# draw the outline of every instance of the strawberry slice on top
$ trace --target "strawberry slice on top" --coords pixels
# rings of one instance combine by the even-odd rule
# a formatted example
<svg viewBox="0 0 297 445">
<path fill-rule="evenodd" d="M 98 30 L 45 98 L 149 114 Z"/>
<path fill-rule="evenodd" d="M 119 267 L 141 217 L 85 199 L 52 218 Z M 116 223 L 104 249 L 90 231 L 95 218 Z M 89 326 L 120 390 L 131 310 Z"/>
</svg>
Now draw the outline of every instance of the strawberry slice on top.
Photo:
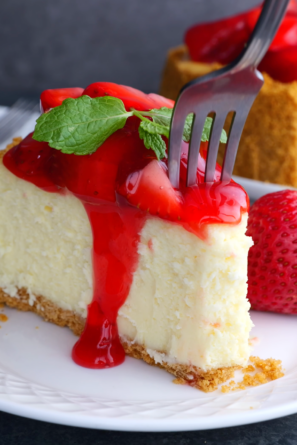
<svg viewBox="0 0 297 445">
<path fill-rule="evenodd" d="M 174 107 L 175 101 L 172 100 L 158 94 L 154 93 L 150 93 L 149 92 L 148 97 L 154 100 L 155 104 L 155 108 L 159 108 L 163 107 L 172 108 Z"/>
<path fill-rule="evenodd" d="M 86 95 L 92 98 L 99 97 L 110 96 L 118 98 L 122 100 L 127 111 L 128 111 L 132 108 L 136 109 L 140 111 L 146 111 L 154 108 L 158 108 L 153 98 L 146 94 L 141 91 L 131 87 L 126 86 L 108 82 L 97 82 L 90 85 L 83 91 L 83 95 Z"/>
<path fill-rule="evenodd" d="M 45 112 L 55 107 L 60 106 L 65 99 L 70 98 L 77 98 L 81 96 L 84 90 L 78 87 L 76 88 L 69 88 L 51 89 L 45 90 L 41 93 L 40 100 L 43 111 Z"/>
<path fill-rule="evenodd" d="M 154 160 L 149 163 L 141 170 L 136 171 L 130 174 L 126 180 L 118 189 L 118 193 L 127 198 L 128 202 L 144 211 L 146 211 L 153 215 L 159 216 L 166 219 L 176 221 L 181 219 L 182 209 L 182 197 L 181 193 L 175 190 L 172 186 L 167 175 L 165 164 L 156 160 Z"/>
</svg>

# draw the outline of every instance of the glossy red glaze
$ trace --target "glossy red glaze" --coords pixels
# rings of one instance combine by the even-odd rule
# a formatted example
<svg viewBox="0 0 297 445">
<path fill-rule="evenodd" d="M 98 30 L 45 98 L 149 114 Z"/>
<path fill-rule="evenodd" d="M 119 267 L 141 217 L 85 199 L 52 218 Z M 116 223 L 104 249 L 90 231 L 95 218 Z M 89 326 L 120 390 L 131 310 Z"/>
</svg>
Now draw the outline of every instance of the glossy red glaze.
<svg viewBox="0 0 297 445">
<path fill-rule="evenodd" d="M 124 360 L 124 352 L 119 339 L 116 322 L 118 310 L 127 298 L 138 261 L 137 247 L 139 240 L 139 234 L 147 218 L 157 216 L 181 225 L 201 238 L 205 237 L 204 225 L 212 223 L 239 223 L 242 213 L 248 210 L 249 203 L 245 191 L 238 185 L 233 182 L 226 184 L 219 182 L 212 184 L 203 184 L 207 144 L 203 143 L 197 173 L 197 185 L 190 188 L 185 187 L 188 145 L 183 142 L 181 165 L 181 185 L 179 191 L 173 189 L 168 179 L 166 159 L 162 161 L 157 161 L 154 152 L 146 149 L 138 134 L 139 119 L 133 117 L 128 119 L 125 127 L 112 135 L 105 142 L 94 154 L 84 156 L 68 155 L 49 147 L 47 143 L 36 142 L 30 134 L 16 147 L 6 153 L 3 160 L 5 166 L 17 176 L 49 192 L 64 193 L 68 190 L 83 202 L 91 224 L 93 237 L 94 297 L 88 308 L 88 315 L 85 330 L 73 350 L 73 359 L 80 365 L 92 368 L 103 368 L 118 365 Z M 141 91 L 140 99 L 148 103 L 153 100 L 163 106 L 167 100 L 156 96 L 143 99 Z M 220 175 L 220 167 L 217 165 L 216 180 Z M 137 100 L 137 89 L 133 100 Z"/>
<path fill-rule="evenodd" d="M 41 105 L 44 112 L 62 104 L 63 101 L 68 98 L 77 98 L 81 96 L 83 92 L 83 88 L 63 88 L 61 89 L 49 89 L 42 92 L 40 98 Z"/>
<path fill-rule="evenodd" d="M 189 50 L 190 56 L 192 60 L 201 62 L 210 63 L 217 62 L 225 65 L 231 62 L 240 54 L 243 49 L 245 44 L 250 36 L 259 16 L 261 10 L 259 7 L 245 13 L 229 18 L 215 22 L 196 25 L 190 28 L 186 33 L 185 38 L 185 42 Z M 291 0 L 285 17 L 268 51 L 259 66 L 260 70 L 267 73 L 273 78 L 282 82 L 291 82 L 297 79 L 297 4 L 296 0 Z"/>
</svg>

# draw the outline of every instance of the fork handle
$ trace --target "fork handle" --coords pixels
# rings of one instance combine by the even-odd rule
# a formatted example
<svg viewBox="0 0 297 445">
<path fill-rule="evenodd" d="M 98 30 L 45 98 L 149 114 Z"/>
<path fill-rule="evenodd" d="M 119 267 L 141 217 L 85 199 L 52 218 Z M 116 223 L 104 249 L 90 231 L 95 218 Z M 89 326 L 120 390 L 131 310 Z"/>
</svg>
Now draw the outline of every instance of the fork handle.
<svg viewBox="0 0 297 445">
<path fill-rule="evenodd" d="M 238 71 L 249 67 L 256 68 L 266 53 L 277 31 L 285 13 L 289 2 L 289 0 L 265 0 L 265 2 L 262 11 L 251 36 L 244 51 L 234 63 L 234 71 Z"/>
</svg>

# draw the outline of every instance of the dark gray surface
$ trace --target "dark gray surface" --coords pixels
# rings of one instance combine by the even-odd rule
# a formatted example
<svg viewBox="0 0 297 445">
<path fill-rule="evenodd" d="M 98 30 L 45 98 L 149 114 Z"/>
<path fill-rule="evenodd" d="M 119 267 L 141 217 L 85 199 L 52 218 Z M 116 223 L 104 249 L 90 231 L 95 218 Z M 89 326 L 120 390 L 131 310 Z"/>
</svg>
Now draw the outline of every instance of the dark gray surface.
<svg viewBox="0 0 297 445">
<path fill-rule="evenodd" d="M 26 419 L 0 412 L 0 445 L 51 445 L 55 444 L 72 445 L 166 445 L 280 445 L 297 445 L 297 415 L 290 416 L 275 420 L 246 426 L 214 430 L 173 433 L 129 433 L 98 430 L 90 430 L 57 425 Z"/>
<path fill-rule="evenodd" d="M 93 81 L 110 81 L 130 85 L 148 92 L 159 90 L 160 77 L 167 51 L 171 47 L 181 43 L 185 29 L 198 21 L 211 20 L 237 13 L 258 4 L 260 0 L 70 0 L 0 0 L 0 90 L 11 89 L 39 91 L 48 88 L 71 86 L 86 86 Z"/>
</svg>

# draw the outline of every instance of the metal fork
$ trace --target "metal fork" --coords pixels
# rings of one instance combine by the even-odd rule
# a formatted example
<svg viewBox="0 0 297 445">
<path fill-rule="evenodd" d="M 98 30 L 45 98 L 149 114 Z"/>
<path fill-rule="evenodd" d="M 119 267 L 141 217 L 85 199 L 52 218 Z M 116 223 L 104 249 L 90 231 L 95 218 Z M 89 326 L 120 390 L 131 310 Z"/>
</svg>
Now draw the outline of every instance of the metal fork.
<svg viewBox="0 0 297 445">
<path fill-rule="evenodd" d="M 241 135 L 245 122 L 253 102 L 264 82 L 263 77 L 256 68 L 266 53 L 275 35 L 285 13 L 289 0 L 266 0 L 255 28 L 242 54 L 233 62 L 226 67 L 194 80 L 185 85 L 180 92 L 174 108 L 171 124 L 169 143 L 169 155 L 168 160 L 169 178 L 174 188 L 179 188 L 179 176 L 182 138 L 184 125 L 186 118 L 190 113 L 194 114 L 188 158 L 187 187 L 196 184 L 198 160 L 201 138 L 205 120 L 210 112 L 214 113 L 206 163 L 205 182 L 214 182 L 216 163 L 221 134 L 227 115 L 230 111 L 234 112 L 224 158 L 221 177 L 221 181 L 230 181 Z"/>
<path fill-rule="evenodd" d="M 6 141 L 10 137 L 15 136 L 15 131 L 20 129 L 32 116 L 32 113 L 39 112 L 39 104 L 35 102 L 29 101 L 22 99 L 20 99 L 12 105 L 8 111 L 0 120 L 0 144 Z"/>
</svg>

